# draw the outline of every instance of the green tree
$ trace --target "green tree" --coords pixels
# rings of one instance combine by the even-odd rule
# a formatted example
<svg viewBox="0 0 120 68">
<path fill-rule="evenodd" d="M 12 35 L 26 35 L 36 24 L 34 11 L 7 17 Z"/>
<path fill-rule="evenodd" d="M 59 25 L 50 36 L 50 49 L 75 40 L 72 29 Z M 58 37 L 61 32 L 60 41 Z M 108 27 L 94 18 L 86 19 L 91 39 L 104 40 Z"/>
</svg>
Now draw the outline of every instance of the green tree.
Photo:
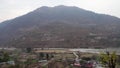
<svg viewBox="0 0 120 68">
<path fill-rule="evenodd" d="M 49 54 L 47 52 L 46 54 L 46 58 L 48 61 L 49 57 Z"/>
<path fill-rule="evenodd" d="M 44 58 L 44 53 L 39 53 L 39 58 L 40 60 Z"/>
<path fill-rule="evenodd" d="M 3 62 L 9 61 L 10 59 L 10 57 L 8 53 L 4 53 L 3 56 Z"/>
<path fill-rule="evenodd" d="M 26 48 L 27 53 L 28 53 L 32 52 L 32 48 Z"/>
<path fill-rule="evenodd" d="M 6 62 L 10 60 L 10 57 L 8 53 L 7 52 L 3 52 L 1 57 L 0 58 L 0 62 Z"/>
<path fill-rule="evenodd" d="M 100 56 L 101 59 L 100 59 L 102 63 L 102 64 L 106 65 L 110 68 L 116 68 L 116 62 L 117 64 L 116 60 L 117 62 L 117 57 L 116 52 L 111 52 L 113 53 L 108 52 L 107 51 L 105 55 L 105 53 L 101 53 Z"/>
</svg>

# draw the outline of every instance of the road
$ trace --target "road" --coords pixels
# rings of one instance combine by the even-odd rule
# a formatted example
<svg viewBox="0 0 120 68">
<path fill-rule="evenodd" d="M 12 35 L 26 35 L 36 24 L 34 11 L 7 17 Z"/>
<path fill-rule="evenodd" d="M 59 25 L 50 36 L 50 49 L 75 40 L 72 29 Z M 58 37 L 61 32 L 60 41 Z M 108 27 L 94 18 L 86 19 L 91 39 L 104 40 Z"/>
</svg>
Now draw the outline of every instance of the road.
<svg viewBox="0 0 120 68">
<path fill-rule="evenodd" d="M 100 64 L 97 64 L 96 67 L 97 68 L 105 68 L 101 66 L 103 65 Z"/>
<path fill-rule="evenodd" d="M 79 62 L 79 56 L 75 53 L 77 52 L 73 52 L 73 54 L 77 57 L 75 58 L 76 62 Z M 97 63 L 96 68 L 104 68 L 99 64 L 98 65 Z"/>
</svg>

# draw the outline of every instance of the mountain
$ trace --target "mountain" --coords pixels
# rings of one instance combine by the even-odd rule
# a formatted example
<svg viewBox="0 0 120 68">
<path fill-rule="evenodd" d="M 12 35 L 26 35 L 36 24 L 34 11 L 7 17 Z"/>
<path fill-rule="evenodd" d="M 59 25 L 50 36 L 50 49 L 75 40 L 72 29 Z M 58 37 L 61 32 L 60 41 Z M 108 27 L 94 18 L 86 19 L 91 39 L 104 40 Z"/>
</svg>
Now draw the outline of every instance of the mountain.
<svg viewBox="0 0 120 68">
<path fill-rule="evenodd" d="M 1 23 L 0 24 L 0 46 L 3 47 L 61 47 L 59 48 L 66 47 L 73 47 L 71 48 L 78 47 L 118 47 L 120 43 L 120 35 L 119 37 L 120 31 L 120 19 L 116 17 L 108 15 L 95 13 L 90 11 L 86 10 L 73 6 L 67 6 L 59 5 L 61 6 L 50 7 L 44 6 L 37 9 L 22 16 L 20 16 L 11 20 L 5 21 Z"/>
</svg>

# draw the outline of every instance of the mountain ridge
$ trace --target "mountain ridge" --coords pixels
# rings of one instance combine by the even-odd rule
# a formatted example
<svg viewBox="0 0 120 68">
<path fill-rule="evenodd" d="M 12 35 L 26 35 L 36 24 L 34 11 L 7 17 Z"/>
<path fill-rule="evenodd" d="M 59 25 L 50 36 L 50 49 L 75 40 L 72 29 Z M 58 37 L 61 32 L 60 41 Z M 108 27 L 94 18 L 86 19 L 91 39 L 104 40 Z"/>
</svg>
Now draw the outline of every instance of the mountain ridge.
<svg viewBox="0 0 120 68">
<path fill-rule="evenodd" d="M 85 47 L 106 47 L 110 46 L 111 47 L 118 46 L 119 42 L 118 44 L 119 39 L 118 34 L 120 33 L 119 29 L 120 23 L 120 19 L 116 17 L 108 15 L 94 13 L 94 12 L 89 11 L 73 6 L 67 6 L 59 5 L 61 6 L 49 7 L 45 7 L 47 6 L 41 7 L 39 8 L 22 16 L 14 18 L 14 19 L 7 21 L 3 22 L 5 23 L 0 23 L 0 42 L 1 46 L 5 46 L 24 47 L 44 47 Z M 91 33 L 97 35 L 91 38 Z M 103 39 L 96 40 L 96 37 L 100 37 Z M 117 41 L 113 41 L 113 39 L 117 39 Z M 91 42 L 93 39 L 95 42 Z M 104 39 L 107 42 L 103 42 Z M 104 38 L 108 37 L 107 38 L 107 39 Z M 98 43 L 95 43 L 96 41 Z M 114 37 L 111 37 L 112 36 Z M 60 41 L 61 40 L 63 41 Z"/>
</svg>

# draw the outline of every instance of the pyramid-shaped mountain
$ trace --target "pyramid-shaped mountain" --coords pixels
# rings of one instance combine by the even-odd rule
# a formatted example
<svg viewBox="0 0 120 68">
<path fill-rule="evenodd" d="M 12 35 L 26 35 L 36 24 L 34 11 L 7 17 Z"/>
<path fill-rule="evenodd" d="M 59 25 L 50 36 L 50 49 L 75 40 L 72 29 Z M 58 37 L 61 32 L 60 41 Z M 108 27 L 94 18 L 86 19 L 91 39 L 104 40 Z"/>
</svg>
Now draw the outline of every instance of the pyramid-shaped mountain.
<svg viewBox="0 0 120 68">
<path fill-rule="evenodd" d="M 3 47 L 54 47 L 59 47 L 61 48 L 68 47 L 72 48 L 77 47 L 118 47 L 120 43 L 120 35 L 120 19 L 116 17 L 108 15 L 103 14 L 99 14 L 89 11 L 77 7 L 71 6 L 65 6 L 61 5 L 61 6 L 50 7 L 44 6 L 37 9 L 22 16 L 20 16 L 11 20 L 5 21 L 0 24 L 0 46 Z"/>
</svg>

